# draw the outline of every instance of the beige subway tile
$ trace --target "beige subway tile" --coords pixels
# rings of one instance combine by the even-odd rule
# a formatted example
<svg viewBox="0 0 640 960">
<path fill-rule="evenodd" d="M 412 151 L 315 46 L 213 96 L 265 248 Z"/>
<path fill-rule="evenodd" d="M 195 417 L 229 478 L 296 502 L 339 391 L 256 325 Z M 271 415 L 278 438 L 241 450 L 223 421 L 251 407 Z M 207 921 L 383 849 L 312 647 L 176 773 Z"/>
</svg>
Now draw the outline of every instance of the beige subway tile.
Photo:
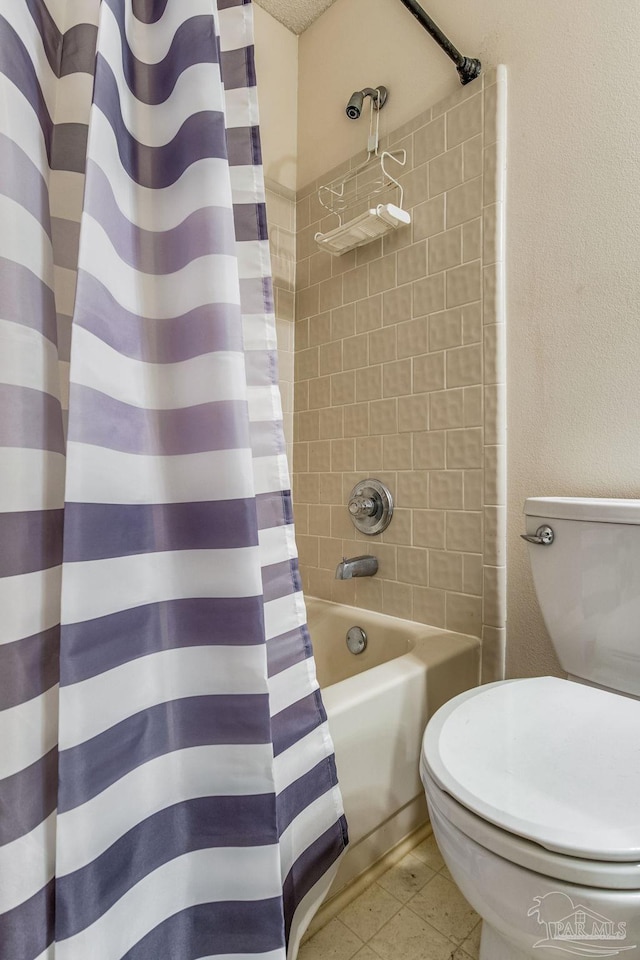
<svg viewBox="0 0 640 960">
<path fill-rule="evenodd" d="M 296 431 L 295 440 L 308 441 L 318 439 L 319 435 L 319 411 L 302 411 L 296 415 Z"/>
<path fill-rule="evenodd" d="M 348 304 L 331 311 L 331 340 L 344 339 L 354 335 L 355 331 L 355 304 Z"/>
<path fill-rule="evenodd" d="M 481 385 L 464 387 L 464 427 L 483 427 L 483 389 Z"/>
<path fill-rule="evenodd" d="M 481 597 L 483 592 L 483 560 L 482 555 L 476 554 L 465 554 L 463 557 L 463 582 L 462 589 L 463 593 Z"/>
<path fill-rule="evenodd" d="M 420 318 L 398 324 L 397 329 L 397 349 L 399 358 L 411 358 L 427 352 L 428 348 L 428 322 L 426 317 L 420 317 Z"/>
<path fill-rule="evenodd" d="M 461 471 L 431 471 L 429 477 L 429 506 L 436 509 L 449 509 L 454 510 L 463 508 L 463 475 Z"/>
<path fill-rule="evenodd" d="M 395 507 L 392 522 L 382 536 L 385 543 L 411 545 L 412 541 L 412 519 L 413 511 L 407 508 Z M 395 486 L 391 492 L 395 495 Z"/>
<path fill-rule="evenodd" d="M 322 473 L 327 471 L 331 452 L 330 441 L 326 440 L 311 441 L 308 445 L 309 454 L 308 457 L 308 468 L 309 472 L 313 472 Z"/>
<path fill-rule="evenodd" d="M 369 293 L 368 282 L 368 275 L 369 267 L 365 265 L 351 270 L 344 274 L 343 279 L 343 290 L 345 303 L 353 302 L 367 297 Z M 371 294 L 377 291 L 371 290 Z"/>
<path fill-rule="evenodd" d="M 331 440 L 331 470 L 335 472 L 353 471 L 355 468 L 355 441 L 351 438 L 346 439 Z"/>
<path fill-rule="evenodd" d="M 446 435 L 444 431 L 425 431 L 415 432 L 413 436 L 413 446 L 414 468 L 419 469 L 425 469 L 429 470 L 445 468 L 445 439 Z"/>
<path fill-rule="evenodd" d="M 383 256 L 400 250 L 412 243 L 412 228 L 410 224 L 404 225 L 391 231 L 391 232 L 384 236 L 383 241 Z"/>
<path fill-rule="evenodd" d="M 434 197 L 456 186 L 462 182 L 462 146 L 457 146 L 429 162 L 429 196 Z"/>
<path fill-rule="evenodd" d="M 421 240 L 398 251 L 397 255 L 397 283 L 400 285 L 425 277 L 427 273 L 427 245 L 426 240 Z"/>
<path fill-rule="evenodd" d="M 411 470 L 413 465 L 412 450 L 412 436 L 409 434 L 397 434 L 393 435 L 388 435 L 383 437 L 383 468 L 387 469 L 403 471 L 404 470 Z"/>
<path fill-rule="evenodd" d="M 295 271 L 295 289 L 296 293 L 310 286 L 309 273 L 309 259 L 300 259 L 299 256 L 296 260 Z M 298 309 L 296 312 L 296 319 L 300 318 Z M 297 296 L 296 298 L 296 307 L 297 305 Z"/>
<path fill-rule="evenodd" d="M 330 406 L 331 392 L 331 381 L 329 376 L 326 376 L 313 379 L 309 381 L 309 409 L 317 409 Z"/>
<path fill-rule="evenodd" d="M 504 384 L 490 384 L 484 388 L 485 443 L 491 445 L 504 443 L 506 439 L 506 388 Z"/>
<path fill-rule="evenodd" d="M 387 326 L 401 322 L 410 319 L 412 314 L 412 285 L 407 284 L 385 292 L 383 296 L 383 324 Z"/>
<path fill-rule="evenodd" d="M 429 425 L 429 395 L 425 393 L 401 397 L 398 400 L 398 429 L 400 433 L 427 430 Z"/>
<path fill-rule="evenodd" d="M 480 266 L 480 261 L 473 262 L 448 270 L 446 274 L 446 299 L 447 307 L 452 307 L 480 300 L 482 296 L 482 286 Z"/>
<path fill-rule="evenodd" d="M 481 91 L 456 107 L 448 111 L 446 115 L 446 129 L 447 147 L 450 148 L 482 133 L 482 116 L 483 112 L 482 93 Z"/>
<path fill-rule="evenodd" d="M 382 451 L 382 436 L 359 436 L 356 440 L 356 470 L 373 471 L 380 469 L 383 460 Z"/>
<path fill-rule="evenodd" d="M 505 675 L 506 632 L 504 627 L 498 628 L 483 624 L 482 639 L 482 671 L 481 682 L 484 684 L 504 679 Z"/>
<path fill-rule="evenodd" d="M 377 557 L 379 565 L 378 572 L 376 576 L 383 580 L 395 580 L 397 576 L 397 546 L 390 544 L 384 544 L 376 540 L 371 546 L 371 553 Z"/>
<path fill-rule="evenodd" d="M 364 367 L 369 363 L 369 339 L 367 334 L 361 334 L 348 338 L 343 341 L 343 366 L 345 370 L 349 370 Z"/>
<path fill-rule="evenodd" d="M 309 225 L 310 221 L 310 198 L 307 196 L 297 200 L 296 205 L 295 218 L 296 228 L 299 230 Z"/>
<path fill-rule="evenodd" d="M 478 511 L 483 508 L 483 480 L 484 474 L 483 470 L 464 470 L 464 509 Z"/>
<path fill-rule="evenodd" d="M 343 407 L 332 407 L 328 408 L 324 408 L 319 411 L 319 437 L 323 439 L 335 439 L 343 436 Z"/>
<path fill-rule="evenodd" d="M 482 598 L 458 593 L 447 592 L 446 597 L 446 629 L 477 637 L 481 636 L 482 622 Z"/>
<path fill-rule="evenodd" d="M 445 151 L 445 128 L 444 115 L 435 120 L 416 130 L 413 137 L 414 143 L 414 164 L 417 166 L 432 159 Z"/>
<path fill-rule="evenodd" d="M 374 260 L 379 259 L 382 255 L 382 238 L 379 238 L 368 243 L 356 249 L 356 260 L 357 266 L 362 266 Z"/>
<path fill-rule="evenodd" d="M 413 361 L 413 389 L 417 392 L 428 392 L 445 388 L 445 353 L 441 352 L 415 357 Z"/>
<path fill-rule="evenodd" d="M 319 502 L 326 504 L 333 504 L 340 503 L 342 496 L 342 475 L 326 472 L 328 473 L 319 473 Z M 329 464 L 328 459 L 325 465 L 328 470 Z"/>
<path fill-rule="evenodd" d="M 355 605 L 356 601 L 356 589 L 357 579 L 343 580 L 337 580 L 334 576 L 331 586 L 331 595 L 330 599 L 334 602 L 342 604 Z"/>
<path fill-rule="evenodd" d="M 460 591 L 462 587 L 462 555 L 458 553 L 453 553 L 446 551 L 440 551 L 431 549 L 429 553 L 429 586 L 433 588 Z"/>
<path fill-rule="evenodd" d="M 396 254 L 392 253 L 374 262 L 368 267 L 369 273 L 369 292 L 372 294 L 377 294 L 395 287 L 396 283 Z M 367 296 L 366 292 L 363 296 Z M 361 295 L 358 299 L 362 299 Z"/>
<path fill-rule="evenodd" d="M 298 351 L 295 356 L 295 375 L 296 381 L 312 379 L 319 375 L 319 349 L 316 347 L 305 350 Z"/>
<path fill-rule="evenodd" d="M 505 316 L 504 289 L 504 264 L 499 262 L 483 268 L 483 324 L 490 324 L 504 322 Z"/>
<path fill-rule="evenodd" d="M 413 212 L 413 235 L 415 241 L 430 237 L 441 232 L 445 229 L 445 195 L 442 194 L 430 200 L 414 207 Z"/>
<path fill-rule="evenodd" d="M 341 557 L 341 553 L 342 541 L 331 538 L 325 535 L 320 537 L 318 543 L 318 567 L 334 572 L 337 565 Z"/>
<path fill-rule="evenodd" d="M 307 534 L 315 534 L 315 531 L 311 531 L 309 521 L 310 504 L 295 503 L 294 508 L 296 529 L 296 533 Z"/>
<path fill-rule="evenodd" d="M 505 626 L 506 616 L 506 568 L 502 566 L 495 567 L 491 566 L 484 566 L 484 623 L 499 628 Z"/>
<path fill-rule="evenodd" d="M 356 250 L 351 250 L 339 256 L 332 256 L 331 259 L 332 277 L 343 275 L 356 268 Z M 344 285 L 343 287 L 343 301 L 344 299 Z"/>
<path fill-rule="evenodd" d="M 354 371 L 348 371 L 340 374 L 336 374 L 331 377 L 331 402 L 332 406 L 337 407 L 355 402 L 355 395 L 356 383 Z"/>
<path fill-rule="evenodd" d="M 480 176 L 483 172 L 483 155 L 482 134 L 469 139 L 465 140 L 463 144 L 463 175 L 465 181 Z"/>
<path fill-rule="evenodd" d="M 367 436 L 369 433 L 369 403 L 356 403 L 344 407 L 344 433 L 345 437 Z"/>
<path fill-rule="evenodd" d="M 415 509 L 413 515 L 413 544 L 419 546 L 444 549 L 445 545 L 445 512 L 440 510 L 424 509 Z"/>
<path fill-rule="evenodd" d="M 356 371 L 356 400 L 359 402 L 380 399 L 382 396 L 382 365 L 363 367 Z"/>
<path fill-rule="evenodd" d="M 479 259 L 482 255 L 482 221 L 480 217 L 470 220 L 462 225 L 462 261 L 465 263 Z"/>
<path fill-rule="evenodd" d="M 282 383 L 292 385 L 294 380 L 294 354 L 288 351 L 280 350 L 278 352 L 278 358 L 279 378 Z"/>
<path fill-rule="evenodd" d="M 472 345 L 455 348 L 447 351 L 447 387 L 453 387 L 482 384 L 482 362 L 483 352 L 480 344 L 472 344 Z"/>
<path fill-rule="evenodd" d="M 331 505 L 314 503 L 308 505 L 308 531 L 311 535 L 320 536 L 325 536 L 330 529 Z M 298 519 L 296 510 L 296 529 L 298 526 Z"/>
<path fill-rule="evenodd" d="M 361 333 L 372 331 L 382 326 L 382 295 L 376 295 L 360 300 L 356 304 L 356 332 Z"/>
<path fill-rule="evenodd" d="M 453 430 L 447 431 L 447 469 L 480 469 L 483 465 L 483 432 L 481 427 Z"/>
<path fill-rule="evenodd" d="M 355 602 L 357 606 L 377 612 L 382 612 L 382 580 L 374 578 L 357 578 L 355 590 Z"/>
<path fill-rule="evenodd" d="M 463 343 L 466 344 L 482 342 L 482 306 L 481 301 L 465 305 L 462 309 L 463 327 Z"/>
<path fill-rule="evenodd" d="M 411 393 L 412 380 L 411 377 L 411 359 L 405 359 L 383 363 L 383 397 L 403 396 Z"/>
<path fill-rule="evenodd" d="M 484 550 L 485 562 L 490 565 L 500 566 L 506 564 L 506 508 L 502 506 L 487 506 L 484 510 Z"/>
<path fill-rule="evenodd" d="M 383 580 L 383 612 L 390 616 L 412 619 L 413 609 L 413 597 L 411 585 L 402 583 L 395 580 Z"/>
<path fill-rule="evenodd" d="M 432 275 L 462 263 L 462 231 L 460 226 L 429 238 L 429 255 L 428 259 L 429 273 Z"/>
<path fill-rule="evenodd" d="M 489 265 L 504 260 L 504 249 L 502 225 L 502 204 L 498 203 L 483 207 L 483 258 L 484 264 Z"/>
<path fill-rule="evenodd" d="M 296 321 L 294 327 L 295 331 L 294 336 L 295 349 L 297 350 L 306 349 L 309 345 L 309 321 L 307 317 L 306 319 Z"/>
<path fill-rule="evenodd" d="M 299 441 L 294 443 L 293 464 L 293 469 L 295 473 L 305 473 L 309 471 L 309 446 L 307 442 Z"/>
<path fill-rule="evenodd" d="M 279 319 L 291 322 L 295 321 L 295 295 L 293 291 L 279 289 L 277 292 L 277 315 Z"/>
<path fill-rule="evenodd" d="M 425 163 L 398 178 L 404 190 L 404 206 L 408 209 L 428 199 L 429 195 L 429 170 L 430 164 Z"/>
<path fill-rule="evenodd" d="M 458 346 L 462 344 L 462 311 L 460 307 L 432 314 L 429 318 L 429 350 L 434 351 L 439 351 Z"/>
<path fill-rule="evenodd" d="M 371 434 L 381 435 L 398 433 L 398 415 L 397 408 L 398 402 L 396 398 L 373 401 L 370 404 L 370 430 Z"/>
<path fill-rule="evenodd" d="M 331 278 L 331 256 L 324 251 L 318 251 L 309 258 L 309 278 L 311 284 L 316 284 Z"/>
<path fill-rule="evenodd" d="M 504 85 L 496 83 L 485 88 L 484 95 L 485 122 L 484 137 L 485 146 L 496 142 L 498 138 L 498 114 L 501 97 L 504 95 L 500 88 Z"/>
<path fill-rule="evenodd" d="M 494 505 L 501 506 L 506 504 L 506 447 L 502 444 L 493 446 L 484 446 L 484 459 L 485 483 L 484 487 L 485 505 Z"/>
<path fill-rule="evenodd" d="M 299 291 L 296 297 L 296 319 L 302 319 L 316 315 L 320 312 L 319 302 L 319 284 L 315 285 Z"/>
<path fill-rule="evenodd" d="M 306 535 L 297 534 L 296 540 L 300 562 L 305 565 L 314 566 L 318 566 L 318 538 Z"/>
<path fill-rule="evenodd" d="M 310 347 L 329 342 L 331 338 L 331 316 L 330 311 L 310 317 L 306 322 L 308 325 L 308 346 Z M 304 345 L 296 342 L 296 350 Z"/>
<path fill-rule="evenodd" d="M 320 345 L 319 366 L 321 376 L 337 373 L 342 371 L 342 341 L 339 340 Z"/>
<path fill-rule="evenodd" d="M 481 512 L 469 511 L 450 512 L 447 513 L 446 530 L 446 550 L 473 553 L 481 553 L 483 549 L 483 517 Z"/>
<path fill-rule="evenodd" d="M 413 317 L 419 317 L 434 313 L 445 308 L 445 293 L 444 274 L 440 273 L 413 283 Z"/>
<path fill-rule="evenodd" d="M 324 311 L 338 307 L 343 303 L 343 280 L 342 276 L 337 276 L 323 281 L 319 286 L 319 296 L 320 310 Z"/>
<path fill-rule="evenodd" d="M 398 472 L 397 487 L 397 496 L 398 504 L 404 507 L 417 508 L 424 508 L 428 506 L 428 471 L 410 470 Z"/>
<path fill-rule="evenodd" d="M 317 568 L 309 568 L 309 586 L 308 591 L 309 595 L 318 597 L 320 599 L 333 600 L 333 590 L 335 581 L 333 573 L 329 570 Z"/>
<path fill-rule="evenodd" d="M 331 505 L 331 536 L 335 538 L 341 538 L 344 540 L 355 540 L 355 528 L 345 507 L 341 501 L 341 505 Z"/>
<path fill-rule="evenodd" d="M 446 592 L 430 588 L 413 586 L 413 619 L 419 622 L 427 624 L 435 627 L 444 628 L 446 623 L 445 602 Z"/>
<path fill-rule="evenodd" d="M 506 335 L 505 324 L 491 324 L 483 326 L 484 378 L 486 384 L 504 383 L 506 375 Z"/>
<path fill-rule="evenodd" d="M 402 582 L 425 586 L 428 584 L 428 553 L 426 549 L 413 547 L 401 546 L 397 546 L 397 572 L 398 580 Z"/>
<path fill-rule="evenodd" d="M 434 430 L 455 429 L 464 425 L 464 395 L 462 389 L 448 389 L 441 391 L 435 392 L 430 395 L 430 428 Z"/>
<path fill-rule="evenodd" d="M 482 215 L 482 177 L 477 177 L 447 192 L 446 199 L 446 216 L 447 228 L 451 228 L 459 224 L 478 218 Z"/>
</svg>

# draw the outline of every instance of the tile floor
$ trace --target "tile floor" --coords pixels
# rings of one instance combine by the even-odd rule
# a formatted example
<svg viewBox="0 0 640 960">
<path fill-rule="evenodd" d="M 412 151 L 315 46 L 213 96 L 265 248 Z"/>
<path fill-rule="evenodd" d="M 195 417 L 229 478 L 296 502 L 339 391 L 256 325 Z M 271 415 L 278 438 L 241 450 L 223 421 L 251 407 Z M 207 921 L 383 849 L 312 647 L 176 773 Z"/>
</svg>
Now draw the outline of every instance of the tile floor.
<svg viewBox="0 0 640 960">
<path fill-rule="evenodd" d="M 452 880 L 439 852 L 434 837 L 430 836 L 367 888 L 364 892 L 302 946 L 299 953 L 299 960 L 478 960 L 481 921 Z"/>
</svg>

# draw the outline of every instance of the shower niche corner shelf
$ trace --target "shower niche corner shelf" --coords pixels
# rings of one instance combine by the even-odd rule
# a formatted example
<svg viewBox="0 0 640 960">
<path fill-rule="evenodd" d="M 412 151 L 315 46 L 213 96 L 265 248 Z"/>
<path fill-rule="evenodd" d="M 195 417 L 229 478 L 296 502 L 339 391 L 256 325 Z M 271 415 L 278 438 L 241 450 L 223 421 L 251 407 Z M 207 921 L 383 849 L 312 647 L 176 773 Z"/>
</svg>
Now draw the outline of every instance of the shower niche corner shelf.
<svg viewBox="0 0 640 960">
<path fill-rule="evenodd" d="M 370 153 L 366 161 L 342 176 L 320 187 L 318 193 L 319 204 L 339 221 L 326 232 L 316 233 L 315 240 L 320 248 L 335 256 L 339 256 L 411 223 L 410 214 L 403 209 L 404 190 L 398 179 L 402 168 L 406 163 L 406 150 Z"/>
</svg>

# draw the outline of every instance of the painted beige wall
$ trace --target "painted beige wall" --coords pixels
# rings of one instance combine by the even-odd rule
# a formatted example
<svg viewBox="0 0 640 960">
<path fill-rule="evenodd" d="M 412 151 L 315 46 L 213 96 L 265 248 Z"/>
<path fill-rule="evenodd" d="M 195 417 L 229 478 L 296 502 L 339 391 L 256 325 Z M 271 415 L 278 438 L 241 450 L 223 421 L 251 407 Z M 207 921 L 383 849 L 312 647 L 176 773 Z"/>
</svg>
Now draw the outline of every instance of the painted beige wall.
<svg viewBox="0 0 640 960">
<path fill-rule="evenodd" d="M 552 673 L 559 670 L 535 601 L 525 548 L 519 538 L 525 496 L 558 494 L 640 496 L 640 181 L 640 74 L 633 65 L 640 38 L 640 7 L 636 0 L 620 0 L 613 6 L 598 0 L 428 0 L 428 11 L 468 56 L 480 56 L 487 64 L 506 63 L 509 73 L 507 237 L 508 419 L 509 520 L 508 671 L 512 676 Z M 354 88 L 385 82 L 392 92 L 383 117 L 390 130 L 457 86 L 454 68 L 396 0 L 340 0 L 300 38 L 299 186 L 354 152 L 365 137 L 363 122 L 351 123 L 343 117 L 344 104 Z"/>
<path fill-rule="evenodd" d="M 253 4 L 254 20 L 256 68 L 260 114 L 262 147 L 265 178 L 295 191 L 297 175 L 297 106 L 298 84 L 298 38 L 256 4 Z"/>
</svg>

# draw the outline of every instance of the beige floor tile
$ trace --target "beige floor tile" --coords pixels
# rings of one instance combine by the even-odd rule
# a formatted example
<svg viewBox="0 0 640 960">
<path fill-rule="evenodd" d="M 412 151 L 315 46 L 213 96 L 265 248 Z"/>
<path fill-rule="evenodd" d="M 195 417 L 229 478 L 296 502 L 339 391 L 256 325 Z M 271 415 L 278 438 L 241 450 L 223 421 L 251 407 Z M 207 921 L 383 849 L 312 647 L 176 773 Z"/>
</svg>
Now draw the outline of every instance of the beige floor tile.
<svg viewBox="0 0 640 960">
<path fill-rule="evenodd" d="M 339 919 L 363 941 L 369 941 L 400 908 L 401 904 L 396 898 L 377 884 L 373 883 L 358 897 L 339 914 Z"/>
<path fill-rule="evenodd" d="M 410 852 L 400 861 L 383 874 L 378 880 L 377 883 L 400 901 L 405 903 L 422 888 L 434 875 L 434 870 Z"/>
<path fill-rule="evenodd" d="M 444 865 L 444 861 L 437 846 L 434 835 L 431 835 L 424 840 L 411 851 L 413 855 L 420 859 L 435 871 L 439 871 Z"/>
<path fill-rule="evenodd" d="M 461 945 L 462 951 L 473 960 L 478 960 L 479 956 L 481 931 L 482 929 L 482 922 L 480 920 L 467 939 L 465 939 Z"/>
<path fill-rule="evenodd" d="M 404 906 L 376 935 L 369 944 L 383 960 L 449 960 L 455 947 L 448 939 Z"/>
<path fill-rule="evenodd" d="M 353 958 L 353 960 L 379 960 L 378 956 L 368 945 L 364 945 Z"/>
<path fill-rule="evenodd" d="M 408 907 L 420 917 L 456 943 L 460 944 L 467 938 L 479 920 L 478 916 L 462 895 L 455 884 L 438 874 L 408 902 Z"/>
<path fill-rule="evenodd" d="M 445 878 L 454 883 L 455 882 L 447 866 L 446 865 L 441 868 L 439 872 L 441 876 L 445 877 Z"/>
<path fill-rule="evenodd" d="M 362 948 L 363 944 L 360 938 L 337 918 L 334 918 L 299 949 L 299 960 L 350 960 Z"/>
</svg>

